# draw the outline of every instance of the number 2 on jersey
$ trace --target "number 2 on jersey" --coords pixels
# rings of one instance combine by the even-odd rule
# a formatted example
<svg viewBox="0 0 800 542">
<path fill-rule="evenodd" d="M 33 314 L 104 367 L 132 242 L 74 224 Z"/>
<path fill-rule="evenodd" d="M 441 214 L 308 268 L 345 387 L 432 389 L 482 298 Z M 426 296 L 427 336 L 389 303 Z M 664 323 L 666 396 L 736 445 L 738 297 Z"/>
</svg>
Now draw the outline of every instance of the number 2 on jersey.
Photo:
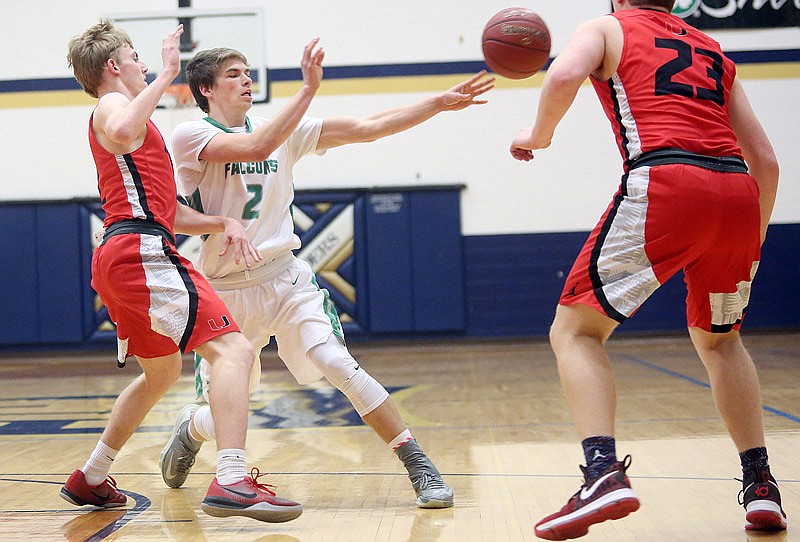
<svg viewBox="0 0 800 542">
<path fill-rule="evenodd" d="M 660 66 L 656 72 L 655 81 L 655 92 L 656 96 L 667 95 L 677 95 L 704 100 L 709 100 L 721 106 L 725 104 L 722 80 L 724 75 L 722 56 L 716 51 L 695 47 L 693 52 L 691 45 L 683 41 L 677 39 L 655 38 L 655 47 L 663 49 L 671 49 L 677 52 L 677 57 Z M 688 84 L 675 81 L 674 77 L 681 72 L 692 67 L 695 59 L 693 54 L 711 59 L 711 66 L 706 69 L 706 76 L 714 88 L 696 87 Z"/>
<path fill-rule="evenodd" d="M 259 216 L 259 210 L 255 208 L 260 205 L 263 195 L 263 186 L 259 184 L 247 184 L 247 192 L 252 195 L 249 200 L 245 203 L 242 214 L 243 219 L 248 220 L 257 219 Z"/>
</svg>

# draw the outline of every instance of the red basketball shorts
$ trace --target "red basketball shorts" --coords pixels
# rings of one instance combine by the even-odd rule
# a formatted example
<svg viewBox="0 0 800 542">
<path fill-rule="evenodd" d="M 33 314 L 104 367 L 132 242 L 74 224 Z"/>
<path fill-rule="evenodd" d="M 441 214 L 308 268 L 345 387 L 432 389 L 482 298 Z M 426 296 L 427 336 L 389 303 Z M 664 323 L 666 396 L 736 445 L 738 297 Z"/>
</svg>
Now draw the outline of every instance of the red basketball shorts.
<svg viewBox="0 0 800 542">
<path fill-rule="evenodd" d="M 749 300 L 751 286 L 760 258 L 760 219 L 759 192 L 755 179 L 744 173 L 719 172 L 682 163 L 635 168 L 623 177 L 620 189 L 584 245 L 567 278 L 560 300 L 561 305 L 585 304 L 620 322 L 631 316 L 658 287 L 682 269 L 687 286 L 686 310 L 688 326 L 714 332 L 725 332 L 739 328 Z"/>
<path fill-rule="evenodd" d="M 112 236 L 94 252 L 92 263 L 92 285 L 109 311 L 110 319 L 116 324 L 118 337 L 123 345 L 127 340 L 127 353 L 145 358 L 161 357 L 178 351 L 187 352 L 217 336 L 239 330 L 226 307 L 202 275 L 196 271 L 190 262 L 180 255 L 172 244 L 160 236 L 145 234 L 124 234 Z M 122 362 L 126 354 L 121 351 Z"/>
</svg>

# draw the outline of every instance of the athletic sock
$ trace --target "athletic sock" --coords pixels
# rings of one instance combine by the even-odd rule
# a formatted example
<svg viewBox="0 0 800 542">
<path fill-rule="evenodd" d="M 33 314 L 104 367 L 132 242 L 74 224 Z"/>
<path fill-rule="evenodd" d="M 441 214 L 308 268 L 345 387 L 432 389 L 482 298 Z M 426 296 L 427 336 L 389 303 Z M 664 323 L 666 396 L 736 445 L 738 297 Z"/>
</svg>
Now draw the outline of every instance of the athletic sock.
<svg viewBox="0 0 800 542">
<path fill-rule="evenodd" d="M 768 468 L 768 459 L 766 447 L 756 447 L 747 450 L 739 454 L 744 477 L 746 478 L 747 474 L 751 473 L 757 468 L 764 469 Z"/>
<path fill-rule="evenodd" d="M 388 442 L 388 447 L 393 451 L 397 450 L 401 446 L 407 442 L 413 439 L 413 437 L 409 429 L 406 429 L 398 435 L 389 443 Z"/>
<path fill-rule="evenodd" d="M 103 482 L 108 476 L 111 467 L 119 451 L 111 448 L 101 441 L 99 441 L 83 468 L 81 469 L 84 474 L 87 484 L 91 486 L 96 486 Z"/>
<path fill-rule="evenodd" d="M 230 485 L 238 482 L 245 478 L 247 474 L 245 451 L 240 449 L 224 449 L 217 452 L 217 469 L 216 476 L 217 480 L 220 485 Z"/>
<path fill-rule="evenodd" d="M 585 439 L 581 442 L 585 456 L 589 479 L 594 479 L 598 477 L 617 461 L 615 443 L 615 438 L 611 436 L 596 436 Z"/>
</svg>

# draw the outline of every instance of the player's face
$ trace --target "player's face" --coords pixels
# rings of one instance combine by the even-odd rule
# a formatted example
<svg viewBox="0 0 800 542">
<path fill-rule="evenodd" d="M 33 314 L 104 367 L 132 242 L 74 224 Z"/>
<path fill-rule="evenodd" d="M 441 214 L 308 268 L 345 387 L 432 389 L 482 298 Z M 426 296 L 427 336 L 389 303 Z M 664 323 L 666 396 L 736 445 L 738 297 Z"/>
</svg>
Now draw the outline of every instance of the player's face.
<svg viewBox="0 0 800 542">
<path fill-rule="evenodd" d="M 221 67 L 216 76 L 212 95 L 215 101 L 220 105 L 236 107 L 242 107 L 249 109 L 252 105 L 252 81 L 249 67 L 239 60 L 234 59 L 227 62 Z"/>
<path fill-rule="evenodd" d="M 124 85 L 136 96 L 147 86 L 146 75 L 148 68 L 139 58 L 135 50 L 131 47 L 126 45 L 117 51 L 117 59 L 115 59 L 115 68 L 119 70 L 120 77 Z"/>
</svg>

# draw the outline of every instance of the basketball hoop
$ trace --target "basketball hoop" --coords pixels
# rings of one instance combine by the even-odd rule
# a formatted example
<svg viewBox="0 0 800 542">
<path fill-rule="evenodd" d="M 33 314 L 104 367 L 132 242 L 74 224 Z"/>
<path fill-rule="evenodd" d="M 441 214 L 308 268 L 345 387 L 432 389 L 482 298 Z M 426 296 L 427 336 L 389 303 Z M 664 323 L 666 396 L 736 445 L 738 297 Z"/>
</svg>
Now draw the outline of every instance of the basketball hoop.
<svg viewBox="0 0 800 542">
<path fill-rule="evenodd" d="M 159 105 L 169 109 L 187 108 L 196 105 L 195 101 L 191 92 L 189 85 L 184 83 L 176 83 L 168 86 L 162 98 L 159 102 Z"/>
</svg>

